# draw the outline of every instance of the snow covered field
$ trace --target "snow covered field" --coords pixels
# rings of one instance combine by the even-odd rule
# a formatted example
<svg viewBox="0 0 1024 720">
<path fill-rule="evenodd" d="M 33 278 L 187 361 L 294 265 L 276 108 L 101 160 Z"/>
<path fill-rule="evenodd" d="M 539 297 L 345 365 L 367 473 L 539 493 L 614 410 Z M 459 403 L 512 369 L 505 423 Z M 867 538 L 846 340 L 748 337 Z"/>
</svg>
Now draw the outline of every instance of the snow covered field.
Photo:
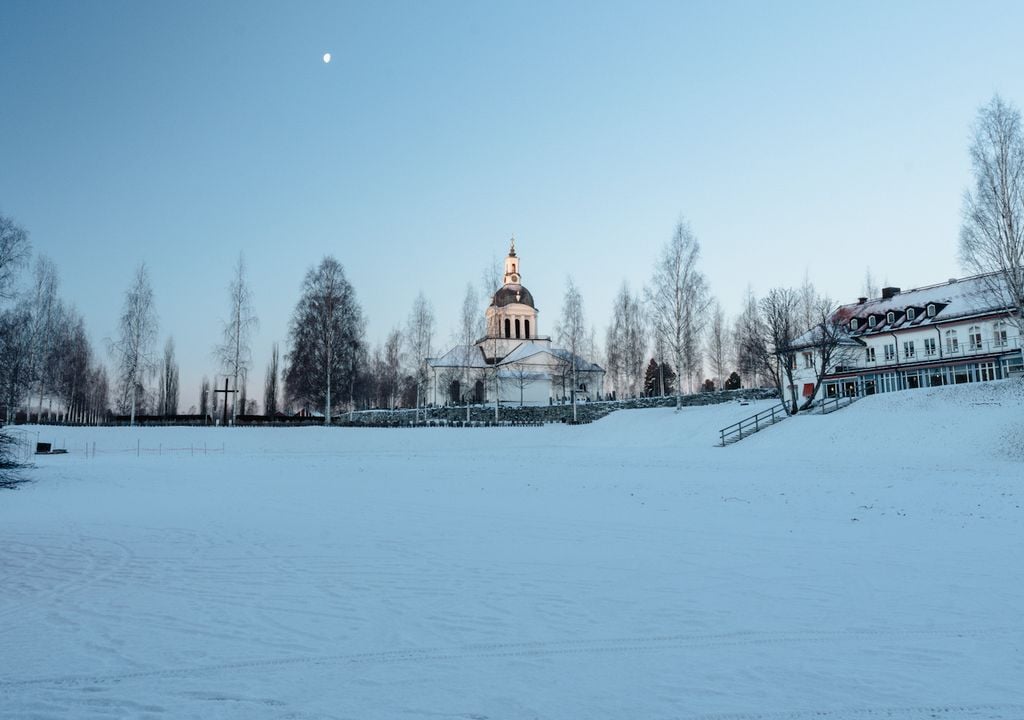
<svg viewBox="0 0 1024 720">
<path fill-rule="evenodd" d="M 1023 718 L 1024 710 L 1024 403 L 1020 384 L 999 383 L 873 396 L 830 416 L 796 417 L 727 449 L 714 447 L 718 429 L 771 403 L 619 412 L 591 426 L 449 430 L 297 429 L 41 429 L 41 439 L 65 440 L 72 455 L 39 458 L 35 484 L 0 494 L 0 718 L 733 718 Z M 135 454 L 137 440 L 145 448 L 221 447 L 225 454 Z M 81 449 L 94 441 L 99 453 L 87 459 Z"/>
</svg>

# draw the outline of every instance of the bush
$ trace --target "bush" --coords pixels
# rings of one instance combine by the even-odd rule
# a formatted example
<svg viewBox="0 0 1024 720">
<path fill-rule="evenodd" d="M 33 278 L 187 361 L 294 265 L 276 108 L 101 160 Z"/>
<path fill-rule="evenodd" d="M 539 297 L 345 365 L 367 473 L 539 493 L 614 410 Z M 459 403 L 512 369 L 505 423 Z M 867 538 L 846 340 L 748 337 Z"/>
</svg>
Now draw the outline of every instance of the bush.
<svg viewBox="0 0 1024 720">
<path fill-rule="evenodd" d="M 14 437 L 0 430 L 0 488 L 12 488 L 27 480 L 18 472 L 26 466 L 17 460 L 17 442 Z"/>
</svg>

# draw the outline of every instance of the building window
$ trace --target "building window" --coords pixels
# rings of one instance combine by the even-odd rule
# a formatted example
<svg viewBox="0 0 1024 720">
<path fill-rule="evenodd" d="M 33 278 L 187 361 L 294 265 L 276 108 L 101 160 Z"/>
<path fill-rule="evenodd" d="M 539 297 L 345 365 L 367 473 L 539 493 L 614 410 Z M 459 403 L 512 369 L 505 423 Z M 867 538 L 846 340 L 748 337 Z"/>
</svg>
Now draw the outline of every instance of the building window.
<svg viewBox="0 0 1024 720">
<path fill-rule="evenodd" d="M 876 319 L 875 315 L 869 315 L 868 320 L 868 324 L 869 328 L 874 328 L 876 324 Z"/>
<path fill-rule="evenodd" d="M 797 360 L 795 354 L 791 354 L 787 356 L 787 363 L 790 370 L 796 370 L 797 366 Z"/>
<path fill-rule="evenodd" d="M 510 331 L 511 326 L 510 319 L 506 318 L 504 321 L 504 335 L 507 339 L 511 336 L 511 329 Z"/>
<path fill-rule="evenodd" d="M 948 354 L 954 354 L 959 352 L 959 345 L 957 335 L 957 331 L 955 330 L 947 330 L 945 334 L 946 349 Z"/>
<path fill-rule="evenodd" d="M 895 321 L 895 314 L 892 310 L 887 313 L 887 324 L 892 325 Z"/>
<path fill-rule="evenodd" d="M 521 323 L 519 318 L 515 318 L 515 335 L 516 339 L 521 339 Z"/>
<path fill-rule="evenodd" d="M 935 317 L 936 313 L 936 308 L 934 304 L 927 304 L 927 317 L 932 318 L 930 317 Z"/>
<path fill-rule="evenodd" d="M 895 359 L 895 344 L 886 344 L 884 347 L 884 355 L 885 361 L 890 362 Z"/>
<path fill-rule="evenodd" d="M 994 362 L 989 362 L 979 364 L 979 373 L 981 381 L 997 380 Z"/>
<path fill-rule="evenodd" d="M 1006 325 L 1006 321 L 997 321 L 994 325 L 994 337 L 993 339 L 995 347 L 1005 347 L 1008 343 L 1008 339 Z"/>
<path fill-rule="evenodd" d="M 968 336 L 970 348 L 973 351 L 977 351 L 982 349 L 982 335 L 980 326 L 971 326 L 968 331 Z"/>
<path fill-rule="evenodd" d="M 852 318 L 850 321 L 850 327 L 851 331 L 856 331 L 858 328 L 859 322 L 857 318 Z"/>
<path fill-rule="evenodd" d="M 926 356 L 932 356 L 936 354 L 936 340 L 933 338 L 924 338 L 924 352 Z"/>
<path fill-rule="evenodd" d="M 814 368 L 813 353 L 809 352 L 802 352 L 803 362 L 803 368 Z"/>
<path fill-rule="evenodd" d="M 875 347 L 866 347 L 866 362 L 874 362 L 876 359 Z"/>
<path fill-rule="evenodd" d="M 530 321 L 531 320 L 528 319 L 524 320 L 525 332 L 525 338 L 528 339 L 531 337 L 530 332 Z"/>
<path fill-rule="evenodd" d="M 915 345 L 914 341 L 904 341 L 903 343 L 904 353 L 905 358 L 911 358 L 915 357 Z"/>
<path fill-rule="evenodd" d="M 908 308 L 906 311 L 906 316 L 908 321 L 912 321 L 916 318 L 916 313 L 914 308 Z"/>
</svg>

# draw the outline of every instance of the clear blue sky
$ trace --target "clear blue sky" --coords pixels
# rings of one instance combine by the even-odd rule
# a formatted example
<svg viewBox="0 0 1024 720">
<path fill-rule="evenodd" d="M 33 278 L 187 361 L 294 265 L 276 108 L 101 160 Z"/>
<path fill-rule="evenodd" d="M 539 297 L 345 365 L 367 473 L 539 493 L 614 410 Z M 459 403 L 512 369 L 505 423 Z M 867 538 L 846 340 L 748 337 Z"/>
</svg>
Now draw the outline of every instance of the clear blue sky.
<svg viewBox="0 0 1024 720">
<path fill-rule="evenodd" d="M 541 310 L 541 332 L 553 331 L 566 275 L 572 273 L 583 294 L 589 319 L 602 337 L 613 295 L 624 278 L 639 289 L 680 214 L 688 219 L 704 246 L 704 268 L 716 296 L 733 312 L 749 283 L 756 292 L 801 282 L 804 273 L 838 301 L 858 295 L 868 265 L 879 279 L 908 288 L 960 274 L 955 251 L 962 193 L 970 181 L 967 147 L 972 117 L 996 91 L 1015 104 L 1024 104 L 1024 6 L 1020 3 L 464 3 L 62 2 L 6 0 L 0 10 L 0 210 L 29 229 L 35 247 L 58 262 L 64 295 L 82 311 L 98 348 L 113 331 L 132 269 L 143 260 L 150 266 L 163 335 L 177 339 L 185 406 L 195 401 L 199 378 L 217 372 L 209 353 L 227 309 L 226 280 L 239 250 L 246 253 L 260 321 L 250 395 L 258 397 L 271 342 L 283 342 L 303 273 L 327 253 L 343 262 L 368 316 L 371 343 L 404 321 L 416 293 L 423 288 L 439 315 L 438 345 L 447 346 L 467 280 L 478 284 L 483 268 L 516 233 L 525 280 Z"/>
</svg>

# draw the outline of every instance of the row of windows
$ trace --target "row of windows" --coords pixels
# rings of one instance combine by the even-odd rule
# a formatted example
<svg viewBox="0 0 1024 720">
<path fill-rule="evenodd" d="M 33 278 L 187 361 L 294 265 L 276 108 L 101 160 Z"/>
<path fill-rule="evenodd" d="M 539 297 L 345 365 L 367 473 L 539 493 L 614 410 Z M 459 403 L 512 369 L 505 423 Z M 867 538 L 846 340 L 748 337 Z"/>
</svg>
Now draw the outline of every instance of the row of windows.
<svg viewBox="0 0 1024 720">
<path fill-rule="evenodd" d="M 908 322 L 915 320 L 917 310 L 911 306 L 905 310 L 904 313 Z M 867 328 L 872 329 L 878 325 L 878 317 L 874 314 L 870 314 L 867 319 Z M 935 317 L 937 310 L 935 304 L 928 304 L 925 310 L 927 318 Z M 896 311 L 888 311 L 886 314 L 886 324 L 891 325 L 896 322 Z M 850 321 L 850 330 L 855 331 L 859 329 L 860 325 L 860 318 L 852 318 Z"/>
<path fill-rule="evenodd" d="M 960 365 L 930 369 L 921 369 L 904 372 L 883 373 L 865 377 L 859 380 L 846 380 L 840 383 L 836 382 L 825 383 L 824 388 L 825 397 L 866 395 L 908 389 L 916 389 L 922 387 L 996 380 L 1001 374 L 994 361 L 976 364 Z"/>
<path fill-rule="evenodd" d="M 1005 348 L 1008 344 L 1007 326 L 1005 321 L 995 322 L 990 348 Z M 970 351 L 978 351 L 986 349 L 984 345 L 981 326 L 973 325 L 967 329 L 967 340 Z M 945 349 L 948 354 L 957 354 L 960 350 L 960 340 L 956 329 L 945 330 L 944 337 Z M 936 338 L 924 338 L 923 343 L 925 356 L 934 356 L 937 352 Z M 910 359 L 916 357 L 916 346 L 914 340 L 903 341 L 903 357 Z M 894 342 L 883 346 L 885 361 L 892 361 L 896 359 L 896 346 Z M 869 346 L 866 350 L 866 362 L 872 362 L 876 360 L 875 348 Z"/>
</svg>

